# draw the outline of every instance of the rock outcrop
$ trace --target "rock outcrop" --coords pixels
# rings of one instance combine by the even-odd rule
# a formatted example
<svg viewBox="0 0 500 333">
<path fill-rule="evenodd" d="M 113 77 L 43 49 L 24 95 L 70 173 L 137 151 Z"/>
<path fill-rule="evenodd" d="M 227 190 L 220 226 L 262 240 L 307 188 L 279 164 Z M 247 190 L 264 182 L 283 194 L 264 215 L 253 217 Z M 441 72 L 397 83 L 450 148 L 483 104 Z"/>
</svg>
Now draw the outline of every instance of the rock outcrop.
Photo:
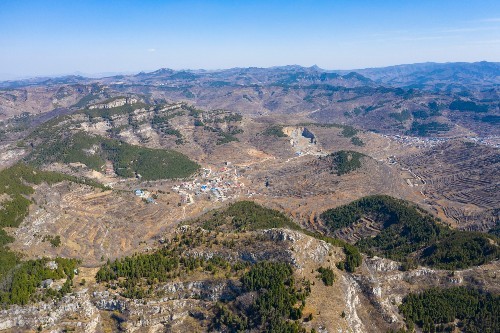
<svg viewBox="0 0 500 333">
<path fill-rule="evenodd" d="M 98 104 L 91 105 L 90 104 L 89 109 L 106 109 L 118 107 L 128 104 L 130 105 L 133 104 L 137 103 L 139 101 L 135 98 L 118 98 L 111 100 L 111 101 Z"/>
<path fill-rule="evenodd" d="M 0 311 L 0 330 L 15 329 L 40 328 L 49 327 L 52 329 L 59 327 L 71 328 L 75 331 L 82 332 L 96 332 L 97 325 L 100 321 L 100 316 L 99 312 L 90 299 L 87 288 L 84 290 L 65 296 L 59 301 L 54 301 L 49 303 L 41 302 L 26 306 L 13 306 L 8 309 Z"/>
</svg>

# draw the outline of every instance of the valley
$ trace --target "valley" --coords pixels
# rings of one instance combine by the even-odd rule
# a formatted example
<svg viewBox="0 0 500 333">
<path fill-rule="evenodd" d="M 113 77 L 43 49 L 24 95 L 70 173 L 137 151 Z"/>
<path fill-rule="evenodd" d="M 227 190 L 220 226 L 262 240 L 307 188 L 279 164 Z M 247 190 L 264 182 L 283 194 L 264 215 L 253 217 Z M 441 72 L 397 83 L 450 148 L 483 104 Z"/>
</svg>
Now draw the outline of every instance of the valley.
<svg viewBox="0 0 500 333">
<path fill-rule="evenodd" d="M 500 183 L 498 149 L 498 87 L 488 82 L 482 90 L 472 78 L 467 89 L 451 85 L 449 90 L 427 89 L 430 83 L 406 84 L 411 78 L 389 85 L 391 75 L 344 73 L 294 66 L 267 69 L 251 68 L 208 72 L 161 70 L 149 73 L 96 79 L 68 77 L 57 80 L 1 83 L 0 102 L 0 246 L 0 330 L 7 332 L 66 332 L 208 332 L 410 332 L 415 325 L 418 332 L 427 332 L 430 324 L 408 310 L 418 302 L 409 295 L 431 290 L 461 294 L 470 289 L 469 298 L 493 300 L 494 310 L 475 309 L 477 320 L 464 316 L 434 322 L 459 332 L 461 326 L 494 327 L 498 324 L 499 266 L 498 230 L 500 199 L 497 191 Z"/>
</svg>

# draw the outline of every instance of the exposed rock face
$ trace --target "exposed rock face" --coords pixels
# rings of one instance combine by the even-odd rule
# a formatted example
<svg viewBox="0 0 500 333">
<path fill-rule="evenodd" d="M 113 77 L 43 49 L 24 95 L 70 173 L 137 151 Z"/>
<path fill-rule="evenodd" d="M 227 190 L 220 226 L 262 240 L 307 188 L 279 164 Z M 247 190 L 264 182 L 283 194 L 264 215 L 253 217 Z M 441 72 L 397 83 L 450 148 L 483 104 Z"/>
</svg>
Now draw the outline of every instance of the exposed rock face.
<svg viewBox="0 0 500 333">
<path fill-rule="evenodd" d="M 290 143 L 292 147 L 298 155 L 304 154 L 323 155 L 321 146 L 318 142 L 317 138 L 311 130 L 306 127 L 302 126 L 285 126 L 282 130 L 284 134 L 290 137 Z"/>
<path fill-rule="evenodd" d="M 76 332 L 97 332 L 103 324 L 100 311 L 117 312 L 124 321 L 119 325 L 124 332 L 151 331 L 157 328 L 161 331 L 168 330 L 174 331 L 179 327 L 195 318 L 202 321 L 209 317 L 215 302 L 231 300 L 241 294 L 241 284 L 238 280 L 215 278 L 213 279 L 176 282 L 167 283 L 155 286 L 162 296 L 154 299 L 128 299 L 111 290 L 102 290 L 90 291 L 86 289 L 65 297 L 60 302 L 40 303 L 27 306 L 14 306 L 7 310 L 0 312 L 0 329 L 12 329 L 44 327 L 54 331 L 71 326 Z M 235 256 L 251 262 L 265 260 L 288 261 L 297 268 L 303 269 L 306 262 L 312 261 L 318 264 L 325 260 L 332 248 L 325 242 L 314 239 L 299 232 L 282 229 L 271 229 L 258 232 L 263 243 L 271 241 L 276 244 L 274 248 L 255 250 L 245 248 L 235 252 Z M 212 257 L 216 253 L 209 251 L 199 253 L 189 252 L 195 256 Z M 66 324 L 71 317 L 71 325 Z"/>
<path fill-rule="evenodd" d="M 95 332 L 100 319 L 99 311 L 92 303 L 86 289 L 79 292 L 63 297 L 60 301 L 56 302 L 46 303 L 42 302 L 27 306 L 13 306 L 9 309 L 0 311 L 0 330 L 12 329 L 45 327 L 52 327 L 63 323 L 65 327 L 71 327 L 75 330 L 81 332 Z M 70 317 L 79 319 L 69 321 Z"/>
<path fill-rule="evenodd" d="M 460 285 L 481 287 L 492 292 L 497 292 L 498 285 L 495 281 L 498 269 L 495 263 L 459 271 L 438 270 L 425 267 L 420 267 L 407 271 L 401 271 L 399 263 L 391 260 L 377 257 L 370 258 L 364 257 L 361 269 L 349 278 L 351 285 L 355 285 L 352 292 L 361 292 L 382 319 L 387 323 L 395 325 L 404 321 L 399 312 L 398 307 L 409 292 L 416 292 L 431 287 L 451 287 Z"/>
<path fill-rule="evenodd" d="M 184 299 L 193 298 L 211 301 L 229 300 L 234 298 L 240 291 L 240 286 L 233 281 L 221 280 L 212 280 L 208 281 L 195 281 L 183 283 L 184 282 L 174 283 L 169 283 L 161 288 L 169 295 L 162 300 Z"/>
<path fill-rule="evenodd" d="M 321 332 L 385 332 L 389 329 L 401 327 L 403 320 L 398 311 L 398 306 L 407 294 L 429 286 L 482 285 L 488 290 L 494 291 L 499 288 L 496 279 L 498 263 L 491 264 L 455 272 L 436 270 L 423 267 L 408 271 L 400 271 L 400 263 L 391 260 L 375 257 L 364 257 L 362 266 L 353 274 L 338 270 L 335 265 L 345 257 L 342 249 L 297 231 L 282 229 L 269 229 L 255 232 L 261 247 L 270 247 L 258 250 L 247 247 L 232 249 L 234 258 L 245 257 L 247 261 L 273 260 L 290 262 L 296 269 L 297 277 L 313 282 L 307 301 L 308 311 L 314 314 L 314 319 L 303 324 L 309 330 L 314 327 Z M 143 299 L 126 299 L 111 289 L 106 290 L 101 286 L 91 286 L 91 290 L 83 289 L 54 302 L 12 307 L 0 312 L 0 330 L 10 329 L 19 330 L 36 328 L 40 326 L 53 332 L 58 332 L 69 328 L 76 332 L 102 332 L 108 323 L 105 316 L 117 316 L 119 320 L 110 323 L 125 332 L 152 332 L 205 331 L 211 321 L 215 302 L 238 299 L 242 293 L 239 279 L 227 279 L 223 277 L 207 277 L 185 281 L 176 280 L 154 286 L 158 297 Z M 334 272 L 336 280 L 332 287 L 324 285 L 317 276 L 317 267 L 330 267 Z M 210 247 L 204 251 L 188 251 L 189 255 L 208 258 L 221 254 Z M 271 240 L 274 247 L 268 246 Z"/>
<path fill-rule="evenodd" d="M 98 293 L 94 293 L 94 300 L 98 308 L 105 311 L 115 311 L 120 313 L 127 323 L 120 328 L 127 332 L 141 331 L 147 327 L 149 332 L 157 326 L 162 333 L 166 327 L 173 327 L 180 324 L 187 319 L 193 316 L 203 318 L 205 314 L 213 305 L 213 301 L 218 301 L 221 294 L 226 286 L 223 284 L 216 284 L 213 289 L 210 289 L 210 281 L 198 281 L 189 283 L 175 283 L 169 284 L 163 287 L 169 296 L 158 299 L 140 300 L 125 299 L 120 296 L 106 292 Z"/>
<path fill-rule="evenodd" d="M 315 137 L 313 133 L 305 127 L 304 127 L 302 132 L 302 136 L 306 138 L 310 139 L 310 143 L 315 143 Z"/>
<path fill-rule="evenodd" d="M 262 231 L 262 235 L 263 234 L 267 236 L 272 240 L 275 241 L 288 241 L 295 242 L 303 238 L 304 236 L 302 233 L 285 229 L 270 229 Z"/>
<path fill-rule="evenodd" d="M 127 303 L 125 300 L 116 298 L 107 291 L 102 292 L 93 292 L 93 300 L 96 306 L 99 310 L 116 311 L 123 312 L 127 310 Z"/>
<path fill-rule="evenodd" d="M 134 98 L 118 98 L 106 103 L 96 104 L 89 106 L 89 109 L 106 109 L 118 107 L 128 104 L 134 104 L 138 102 L 138 100 Z"/>
<path fill-rule="evenodd" d="M 301 269 L 304 264 L 310 262 L 319 263 L 323 262 L 330 252 L 332 247 L 323 241 L 315 239 L 309 236 L 306 236 L 300 232 L 286 229 L 271 229 L 263 231 L 263 233 L 275 241 L 288 241 L 293 244 L 291 253 L 292 261 L 295 267 Z"/>
<path fill-rule="evenodd" d="M 347 311 L 345 313 L 346 319 L 353 332 L 358 333 L 368 332 L 365 327 L 362 321 L 358 315 L 358 309 L 357 309 L 360 305 L 359 294 L 361 293 L 361 289 L 354 279 L 351 277 L 342 276 L 342 282 L 344 286 L 345 290 L 346 298 L 346 307 Z"/>
<path fill-rule="evenodd" d="M 203 316 L 203 312 L 208 310 L 212 305 L 212 303 L 204 301 L 192 299 L 182 299 L 180 300 L 174 300 L 166 302 L 160 302 L 152 301 L 145 304 L 136 304 L 130 312 L 131 316 L 127 322 L 126 331 L 127 332 L 143 331 L 144 328 L 151 328 L 158 325 L 164 330 L 169 327 L 173 327 L 181 323 L 192 315 L 199 316 Z"/>
</svg>

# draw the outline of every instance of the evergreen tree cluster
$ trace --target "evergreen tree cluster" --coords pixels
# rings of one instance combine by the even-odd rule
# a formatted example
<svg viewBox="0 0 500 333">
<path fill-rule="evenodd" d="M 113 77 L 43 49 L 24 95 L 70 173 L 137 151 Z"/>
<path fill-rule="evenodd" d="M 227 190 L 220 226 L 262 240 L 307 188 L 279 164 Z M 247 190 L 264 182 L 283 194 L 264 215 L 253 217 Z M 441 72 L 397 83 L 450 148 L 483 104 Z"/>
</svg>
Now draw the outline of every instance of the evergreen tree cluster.
<svg viewBox="0 0 500 333">
<path fill-rule="evenodd" d="M 47 300 L 56 297 L 61 297 L 71 291 L 74 274 L 74 270 L 77 268 L 78 262 L 73 259 L 56 258 L 55 261 L 57 265 L 56 269 L 49 268 L 47 264 L 50 259 L 44 259 L 24 261 L 8 273 L 8 278 L 5 278 L 0 289 L 0 303 L 3 307 L 14 304 L 25 305 L 32 301 Z M 42 281 L 49 279 L 53 280 L 57 280 L 67 278 L 61 289 L 57 290 L 50 288 L 43 289 L 41 286 Z"/>
<path fill-rule="evenodd" d="M 455 287 L 444 289 L 436 288 L 430 289 L 418 294 L 413 293 L 408 295 L 398 309 L 405 318 L 409 327 L 416 325 L 421 328 L 424 333 L 445 332 L 454 332 L 455 327 L 458 327 L 461 332 L 474 333 L 495 333 L 499 332 L 500 324 L 500 296 L 464 287 Z"/>
<path fill-rule="evenodd" d="M 44 182 L 50 185 L 64 181 L 69 181 L 101 188 L 104 188 L 103 185 L 88 179 L 65 175 L 60 173 L 43 171 L 34 168 L 28 165 L 22 164 L 17 164 L 0 172 L 0 194 L 5 194 L 10 198 L 2 203 L 2 208 L 0 211 L 0 227 L 17 227 L 28 213 L 28 208 L 31 202 L 26 197 L 34 193 L 32 185 L 38 185 Z"/>
<path fill-rule="evenodd" d="M 299 231 L 300 227 L 284 214 L 276 210 L 261 206 L 252 201 L 239 201 L 232 204 L 222 211 L 215 211 L 206 218 L 202 220 L 202 228 L 208 230 L 216 230 L 230 232 L 236 232 L 251 231 L 274 228 L 286 228 Z"/>
<path fill-rule="evenodd" d="M 366 156 L 360 152 L 342 150 L 333 153 L 324 158 L 331 162 L 332 173 L 334 169 L 339 177 L 340 176 L 351 172 L 358 169 L 362 166 L 362 158 Z"/>
<path fill-rule="evenodd" d="M 7 227 L 18 227 L 19 225 L 27 215 L 31 201 L 28 197 L 34 193 L 33 185 L 38 185 L 42 183 L 53 184 L 65 181 L 69 181 L 80 184 L 84 184 L 104 189 L 103 185 L 89 179 L 76 177 L 53 172 L 42 171 L 25 164 L 20 163 L 8 168 L 0 171 L 0 194 L 6 197 L 1 204 L 0 215 L 0 284 L 11 271 L 20 261 L 19 257 L 13 252 L 8 249 L 5 245 L 15 240 L 5 232 L 2 228 Z"/>
<path fill-rule="evenodd" d="M 447 124 L 434 121 L 423 123 L 414 120 L 408 133 L 408 134 L 413 135 L 424 136 L 422 137 L 439 134 L 441 132 L 446 132 L 450 130 L 450 126 Z"/>
<path fill-rule="evenodd" d="M 358 130 L 353 127 L 347 125 L 343 125 L 345 126 L 342 126 L 342 130 L 341 135 L 344 137 L 354 137 L 358 132 Z"/>
<path fill-rule="evenodd" d="M 483 113 L 488 111 L 488 107 L 487 105 L 477 104 L 475 102 L 469 101 L 460 100 L 456 100 L 452 102 L 451 102 L 449 106 L 450 111 L 451 110 L 458 111 L 467 111 L 479 113 Z"/>
<path fill-rule="evenodd" d="M 162 133 L 168 135 L 172 135 L 178 137 L 178 143 L 183 143 L 183 137 L 179 130 L 174 129 L 168 120 L 175 118 L 175 117 L 184 115 L 184 111 L 179 111 L 177 112 L 172 112 L 165 114 L 155 114 L 151 120 L 151 124 L 152 128 L 156 129 Z"/>
<path fill-rule="evenodd" d="M 82 132 L 78 132 L 63 138 L 46 141 L 35 148 L 27 160 L 37 165 L 41 165 L 54 162 L 71 163 L 80 162 L 97 171 L 101 172 L 106 160 L 110 160 L 117 175 L 123 177 L 133 177 L 137 174 L 141 175 L 144 180 L 150 180 L 180 178 L 188 177 L 199 169 L 199 165 L 177 151 L 147 148 L 128 144 L 122 141 L 91 135 Z"/>
<path fill-rule="evenodd" d="M 217 233 L 205 232 L 198 230 L 190 230 L 175 237 L 162 248 L 152 253 L 138 254 L 118 259 L 113 262 L 108 261 L 96 274 L 96 282 L 105 283 L 114 288 L 120 288 L 121 296 L 138 299 L 152 295 L 156 284 L 171 281 L 179 277 L 184 277 L 196 272 L 204 272 L 214 275 L 221 272 L 224 276 L 239 275 L 246 269 L 248 264 L 239 261 L 232 263 L 218 255 L 210 258 L 187 256 L 186 251 L 202 245 L 210 247 L 219 243 Z"/>
<path fill-rule="evenodd" d="M 345 270 L 349 272 L 354 272 L 355 268 L 360 266 L 362 261 L 362 257 L 358 249 L 354 246 L 344 241 L 326 236 L 303 229 L 282 213 L 276 210 L 267 208 L 250 201 L 240 201 L 232 204 L 223 210 L 210 213 L 193 223 L 201 225 L 203 229 L 227 232 L 234 232 L 251 231 L 275 228 L 286 228 L 292 230 L 297 230 L 312 237 L 322 240 L 334 246 L 342 247 L 346 257 L 345 261 L 339 264 L 339 269 Z"/>
<path fill-rule="evenodd" d="M 271 126 L 270 126 L 263 131 L 263 135 L 268 136 L 280 137 L 284 137 L 288 136 L 283 132 L 283 126 L 277 125 L 273 125 Z"/>
<path fill-rule="evenodd" d="M 348 227 L 362 218 L 369 218 L 380 224 L 382 231 L 376 236 L 359 240 L 356 245 L 364 251 L 384 256 L 393 260 L 404 261 L 411 257 L 416 257 L 420 263 L 434 267 L 448 269 L 456 269 L 479 265 L 498 258 L 500 251 L 492 236 L 485 234 L 462 231 L 452 230 L 438 223 L 436 219 L 416 206 L 402 200 L 383 195 L 376 195 L 362 198 L 349 204 L 325 211 L 320 216 L 332 232 L 344 228 Z"/>
<path fill-rule="evenodd" d="M 217 135 L 216 145 L 220 145 L 232 142 L 237 142 L 240 140 L 234 135 L 243 133 L 243 129 L 239 128 L 237 123 L 241 122 L 243 118 L 241 114 L 228 112 L 229 111 L 221 110 L 203 111 L 187 105 L 183 105 L 182 108 L 188 111 L 190 116 L 194 117 L 194 125 L 200 127 L 202 126 L 205 131 L 216 133 Z M 221 128 L 220 124 L 224 123 L 226 124 L 225 129 Z"/>
<path fill-rule="evenodd" d="M 492 237 L 486 237 L 484 234 L 476 232 L 454 231 L 447 237 L 440 239 L 424 250 L 421 259 L 422 263 L 426 265 L 443 269 L 464 269 L 470 267 L 480 265 L 499 258 L 499 249 Z"/>
<path fill-rule="evenodd" d="M 308 282 L 300 283 L 294 279 L 292 267 L 288 264 L 264 261 L 256 263 L 241 279 L 244 292 L 249 293 L 256 293 L 253 303 L 247 307 L 231 302 L 227 304 L 217 304 L 216 313 L 213 323 L 213 329 L 220 330 L 224 328 L 231 332 L 253 331 L 283 333 L 301 333 L 306 332 L 298 320 L 301 319 L 306 298 L 310 292 L 310 288 Z"/>
<path fill-rule="evenodd" d="M 411 113 L 407 110 L 403 110 L 402 112 L 398 113 L 389 113 L 389 117 L 393 118 L 398 121 L 402 123 L 410 119 L 411 117 Z"/>
<path fill-rule="evenodd" d="M 332 269 L 327 267 L 328 268 L 321 267 L 317 269 L 317 271 L 319 274 L 319 276 L 318 276 L 323 282 L 326 286 L 332 286 L 335 280 L 335 275 Z"/>
<path fill-rule="evenodd" d="M 500 116 L 498 115 L 487 115 L 481 118 L 482 123 L 483 122 L 494 125 L 499 125 L 500 123 Z"/>
<path fill-rule="evenodd" d="M 203 130 L 211 132 L 216 133 L 218 137 L 217 138 L 216 145 L 220 145 L 231 142 L 238 142 L 239 140 L 238 138 L 233 135 L 239 134 L 243 132 L 243 130 L 234 126 L 228 126 L 228 129 L 225 131 L 221 128 L 204 125 Z"/>
<path fill-rule="evenodd" d="M 352 139 L 350 140 L 353 145 L 362 147 L 363 146 L 365 145 L 364 141 L 358 137 L 356 136 L 350 138 Z"/>
</svg>

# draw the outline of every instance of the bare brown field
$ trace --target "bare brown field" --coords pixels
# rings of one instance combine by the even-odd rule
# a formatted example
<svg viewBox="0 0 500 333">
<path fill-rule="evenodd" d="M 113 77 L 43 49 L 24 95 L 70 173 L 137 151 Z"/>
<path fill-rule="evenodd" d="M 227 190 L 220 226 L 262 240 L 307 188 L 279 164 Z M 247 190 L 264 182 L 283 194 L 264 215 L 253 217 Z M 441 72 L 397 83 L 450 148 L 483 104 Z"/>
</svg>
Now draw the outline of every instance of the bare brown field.
<svg viewBox="0 0 500 333">
<path fill-rule="evenodd" d="M 422 189 L 422 193 L 427 197 L 427 203 L 436 207 L 438 213 L 458 228 L 468 230 L 487 231 L 499 221 L 500 193 L 500 175 L 498 171 L 500 167 L 500 161 L 498 149 L 481 145 L 458 141 L 444 144 L 416 155 L 411 155 L 401 159 L 401 164 L 409 169 L 416 175 L 422 179 L 425 184 Z"/>
</svg>

